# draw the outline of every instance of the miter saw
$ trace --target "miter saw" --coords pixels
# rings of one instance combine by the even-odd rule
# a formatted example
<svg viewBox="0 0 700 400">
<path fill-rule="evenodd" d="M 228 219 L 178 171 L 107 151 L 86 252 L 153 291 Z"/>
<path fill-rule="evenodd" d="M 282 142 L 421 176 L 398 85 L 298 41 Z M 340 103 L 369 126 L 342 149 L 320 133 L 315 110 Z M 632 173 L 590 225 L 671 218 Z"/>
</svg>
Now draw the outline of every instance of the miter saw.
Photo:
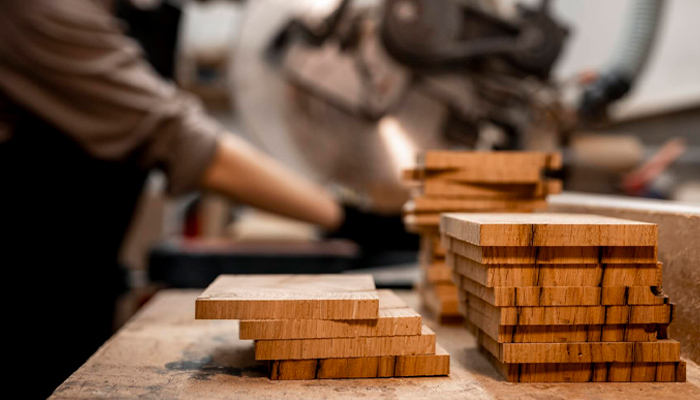
<svg viewBox="0 0 700 400">
<path fill-rule="evenodd" d="M 552 149 L 557 143 L 559 95 L 547 79 L 565 43 L 569 30 L 550 15 L 548 0 L 535 7 L 518 6 L 505 13 L 495 2 L 474 0 L 298 1 L 257 0 L 249 3 L 236 50 L 233 76 L 239 112 L 248 131 L 271 153 L 310 176 L 334 185 L 345 201 L 376 214 L 398 214 L 408 195 L 398 171 L 413 164 L 417 150 L 440 148 L 467 149 L 512 149 L 527 148 Z"/>
</svg>

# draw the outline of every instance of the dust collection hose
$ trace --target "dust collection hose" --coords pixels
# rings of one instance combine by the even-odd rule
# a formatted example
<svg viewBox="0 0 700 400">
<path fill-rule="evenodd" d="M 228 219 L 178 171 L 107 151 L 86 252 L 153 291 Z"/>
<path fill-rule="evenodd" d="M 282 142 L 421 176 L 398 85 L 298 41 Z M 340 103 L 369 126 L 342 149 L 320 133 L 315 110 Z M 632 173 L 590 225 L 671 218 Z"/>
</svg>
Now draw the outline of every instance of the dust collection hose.
<svg viewBox="0 0 700 400">
<path fill-rule="evenodd" d="M 581 118 L 586 119 L 594 118 L 603 114 L 608 105 L 624 97 L 631 89 L 646 64 L 654 43 L 660 22 L 665 0 L 632 0 L 625 24 L 625 29 L 621 40 L 608 68 L 591 84 L 583 92 L 579 106 L 579 114 Z"/>
</svg>

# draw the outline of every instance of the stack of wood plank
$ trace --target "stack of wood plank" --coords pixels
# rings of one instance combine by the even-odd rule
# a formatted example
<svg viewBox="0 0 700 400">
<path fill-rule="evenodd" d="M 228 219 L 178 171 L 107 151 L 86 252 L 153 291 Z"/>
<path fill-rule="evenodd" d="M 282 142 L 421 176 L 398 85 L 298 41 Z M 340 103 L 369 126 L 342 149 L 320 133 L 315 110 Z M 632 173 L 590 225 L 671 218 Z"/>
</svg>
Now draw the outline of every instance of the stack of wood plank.
<svg viewBox="0 0 700 400">
<path fill-rule="evenodd" d="M 455 283 L 459 285 L 460 306 L 468 327 L 474 332 L 482 348 L 505 378 L 513 382 L 590 382 L 617 381 L 652 382 L 685 381 L 685 363 L 680 360 L 680 344 L 667 338 L 667 329 L 672 320 L 674 306 L 661 291 L 661 265 L 657 259 L 657 226 L 653 224 L 592 215 L 560 214 L 455 214 L 442 215 L 441 230 L 443 243 L 447 250 L 447 264 L 453 268 Z"/>
<path fill-rule="evenodd" d="M 270 378 L 275 380 L 296 379 L 400 377 L 448 375 L 449 371 L 449 354 L 437 344 L 435 334 L 422 323 L 422 318 L 390 290 L 376 290 L 372 275 L 222 275 L 214 281 L 196 301 L 196 319 L 240 319 L 239 339 L 255 341 L 255 359 L 269 361 Z"/>
<path fill-rule="evenodd" d="M 416 185 L 412 199 L 404 206 L 404 219 L 407 229 L 422 235 L 419 259 L 423 274 L 420 291 L 424 306 L 435 314 L 442 322 L 459 320 L 457 287 L 451 281 L 452 270 L 445 262 L 445 252 L 441 245 L 438 227 L 440 214 L 444 212 L 529 212 L 546 206 L 545 198 L 549 194 L 559 193 L 561 189 L 561 180 L 544 178 L 546 172 L 561 169 L 561 156 L 557 153 L 531 152 L 474 152 L 428 151 L 418 156 L 417 168 L 404 171 L 404 179 Z"/>
</svg>

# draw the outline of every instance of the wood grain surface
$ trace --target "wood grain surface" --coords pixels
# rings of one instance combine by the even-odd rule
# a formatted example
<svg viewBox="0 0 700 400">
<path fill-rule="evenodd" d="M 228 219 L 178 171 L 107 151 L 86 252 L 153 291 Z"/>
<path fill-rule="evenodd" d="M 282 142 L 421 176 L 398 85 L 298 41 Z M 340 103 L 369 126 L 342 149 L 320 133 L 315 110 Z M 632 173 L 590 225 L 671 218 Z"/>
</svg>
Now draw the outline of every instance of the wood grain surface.
<svg viewBox="0 0 700 400">
<path fill-rule="evenodd" d="M 660 268 L 658 264 L 515 264 L 482 264 L 461 256 L 451 254 L 447 254 L 446 265 L 456 272 L 487 287 L 504 286 L 516 287 L 531 286 L 600 286 L 604 287 L 613 286 L 657 286 L 660 278 Z"/>
<path fill-rule="evenodd" d="M 541 180 L 544 170 L 556 170 L 561 168 L 561 155 L 557 153 L 513 152 L 473 152 L 429 151 L 419 155 L 417 168 L 410 172 L 406 172 L 404 177 L 414 179 L 436 179 L 475 183 L 506 183 L 513 184 L 536 183 Z"/>
<path fill-rule="evenodd" d="M 550 246 L 656 246 L 658 237 L 656 224 L 647 223 L 593 215 L 536 213 L 532 214 L 469 214 L 450 213 L 442 214 L 440 226 L 441 232 L 456 239 L 480 246 L 525 246 L 529 247 Z"/>
<path fill-rule="evenodd" d="M 196 319 L 378 319 L 379 302 L 372 275 L 354 274 L 346 275 L 221 275 L 196 299 Z"/>
<path fill-rule="evenodd" d="M 428 354 L 400 356 L 322 359 L 312 360 L 279 360 L 270 362 L 270 379 L 275 380 L 335 379 L 362 378 L 410 377 L 423 376 L 435 376 L 448 375 L 450 366 L 450 356 L 441 346 L 437 345 L 435 354 Z"/>
<path fill-rule="evenodd" d="M 496 321 L 502 325 L 591 325 L 614 324 L 668 324 L 672 322 L 673 304 L 658 305 L 610 306 L 546 306 L 532 307 L 528 306 L 514 307 L 500 307 L 494 306 L 476 296 L 469 294 L 466 300 L 470 310 L 474 309 L 484 315 L 491 320 Z"/>
<path fill-rule="evenodd" d="M 467 314 L 468 321 L 498 343 L 549 343 L 572 342 L 652 342 L 657 340 L 660 333 L 665 332 L 667 325 L 648 324 L 634 325 L 616 324 L 604 325 L 556 325 L 552 326 L 526 325 L 505 326 L 491 320 L 476 310 L 470 309 Z"/>
<path fill-rule="evenodd" d="M 527 210 L 546 207 L 546 202 L 543 197 L 527 199 L 483 199 L 440 197 L 419 196 L 411 199 L 403 206 L 403 211 L 407 213 L 434 213 L 457 212 L 461 211 L 472 212 L 495 210 Z"/>
<path fill-rule="evenodd" d="M 429 150 L 418 155 L 418 166 L 427 170 L 456 169 L 462 169 L 481 170 L 500 167 L 505 168 L 519 169 L 526 168 L 545 168 L 554 170 L 562 168 L 562 159 L 560 153 L 512 151 L 477 152 L 459 151 L 449 151 Z"/>
<path fill-rule="evenodd" d="M 656 246 L 588 246 L 584 247 L 578 246 L 537 247 L 521 246 L 508 247 L 500 246 L 479 246 L 446 236 L 442 236 L 442 244 L 449 251 L 483 264 L 636 264 L 654 264 L 658 262 Z"/>
<path fill-rule="evenodd" d="M 424 325 L 420 335 L 406 336 L 340 338 L 303 339 L 283 340 L 263 340 L 255 342 L 255 359 L 260 360 L 297 360 L 327 358 L 339 358 L 389 356 L 421 354 L 434 354 L 436 341 L 435 333 Z"/>
<path fill-rule="evenodd" d="M 528 363 L 602 363 L 623 362 L 627 363 L 636 362 L 675 362 L 680 361 L 680 345 L 677 341 L 669 339 L 660 340 L 653 342 L 579 342 L 557 343 L 499 343 L 486 335 L 479 337 L 484 347 L 502 362 L 519 364 Z"/>
<path fill-rule="evenodd" d="M 484 355 L 492 361 L 496 368 L 508 382 L 535 383 L 560 382 L 625 382 L 630 383 L 653 382 L 686 382 L 686 361 L 671 362 L 649 363 L 642 362 L 628 363 L 555 363 L 520 364 L 512 364 L 502 363 L 494 356 L 487 351 L 483 351 Z"/>
<path fill-rule="evenodd" d="M 536 306 L 579 306 L 658 305 L 669 303 L 669 298 L 656 287 L 645 286 L 623 287 L 594 287 L 590 286 L 566 287 L 487 287 L 462 275 L 457 274 L 453 277 L 461 282 L 460 287 L 464 292 L 476 296 L 480 299 L 494 306 L 501 307 Z"/>
<path fill-rule="evenodd" d="M 426 196 L 449 197 L 460 197 L 476 199 L 520 199 L 525 200 L 529 199 L 546 197 L 547 195 L 560 193 L 562 188 L 562 181 L 555 179 L 540 180 L 536 183 L 528 184 L 485 184 L 458 182 L 435 178 L 423 180 L 422 189 L 422 194 Z"/>
<path fill-rule="evenodd" d="M 254 320 L 240 320 L 239 338 L 243 340 L 303 339 L 324 338 L 333 338 L 375 336 L 398 336 L 421 335 L 422 318 L 417 312 L 406 306 L 404 302 L 390 290 L 378 290 L 379 302 L 379 318 L 375 320 L 334 320 L 300 319 Z"/>
<path fill-rule="evenodd" d="M 443 262 L 437 262 L 423 267 L 422 267 L 424 282 L 437 283 L 452 282 L 452 268 L 447 265 Z"/>
</svg>

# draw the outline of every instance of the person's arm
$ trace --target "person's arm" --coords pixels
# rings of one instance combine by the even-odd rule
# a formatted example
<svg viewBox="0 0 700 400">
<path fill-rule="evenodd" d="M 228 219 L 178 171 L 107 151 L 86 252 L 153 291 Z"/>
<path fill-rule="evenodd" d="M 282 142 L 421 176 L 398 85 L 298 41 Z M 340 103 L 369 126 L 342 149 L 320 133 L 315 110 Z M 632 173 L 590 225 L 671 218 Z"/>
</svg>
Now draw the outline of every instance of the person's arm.
<svg viewBox="0 0 700 400">
<path fill-rule="evenodd" d="M 205 114 L 198 101 L 158 76 L 144 59 L 138 45 L 121 32 L 119 23 L 92 0 L 5 0 L 0 3 L 0 91 L 16 102 L 53 125 L 80 144 L 89 154 L 100 159 L 131 162 L 144 169 L 160 168 L 168 176 L 170 193 L 177 194 L 201 188 L 217 191 L 254 206 L 331 228 L 339 224 L 341 211 L 330 196 L 320 187 L 290 172 L 243 141 L 222 133 L 224 129 Z"/>
<path fill-rule="evenodd" d="M 283 215 L 314 223 L 330 230 L 338 228 L 343 218 L 342 209 L 329 193 L 311 182 L 283 167 L 277 162 L 237 137 L 230 136 L 220 139 L 214 159 L 202 176 L 201 184 L 203 188 L 221 193 L 255 207 Z"/>
</svg>

